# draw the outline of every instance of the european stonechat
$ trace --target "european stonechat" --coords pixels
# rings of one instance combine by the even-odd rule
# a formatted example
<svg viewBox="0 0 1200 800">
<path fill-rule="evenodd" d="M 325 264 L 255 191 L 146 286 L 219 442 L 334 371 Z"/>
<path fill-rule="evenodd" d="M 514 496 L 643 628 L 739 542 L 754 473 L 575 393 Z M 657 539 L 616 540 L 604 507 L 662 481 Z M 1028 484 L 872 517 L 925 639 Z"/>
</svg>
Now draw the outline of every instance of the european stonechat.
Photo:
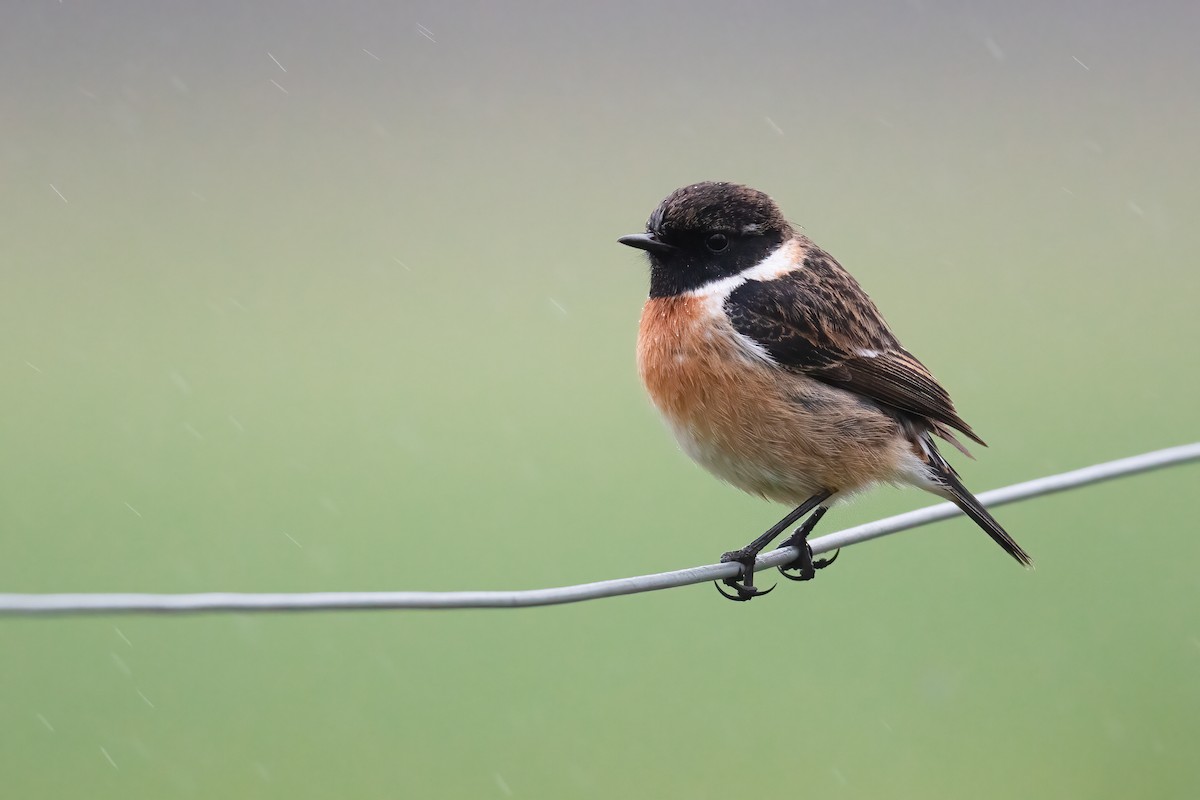
<svg viewBox="0 0 1200 800">
<path fill-rule="evenodd" d="M 643 384 L 685 453 L 714 475 L 748 492 L 797 508 L 743 548 L 725 553 L 720 560 L 742 564 L 741 579 L 727 579 L 731 599 L 746 600 L 764 592 L 753 586 L 755 556 L 791 525 L 809 516 L 781 546 L 795 546 L 801 554 L 783 575 L 805 581 L 832 560 L 814 560 L 806 538 L 833 502 L 880 483 L 914 485 L 952 501 L 1014 559 L 1027 566 L 1032 560 L 970 492 L 937 449 L 936 436 L 970 456 L 954 432 L 985 445 L 956 411 L 948 393 L 917 358 L 903 348 L 861 286 L 839 263 L 791 225 L 768 195 L 748 187 L 724 182 L 703 182 L 678 189 L 663 200 L 648 220 L 645 233 L 621 237 L 618 242 L 647 252 L 650 263 L 650 293 L 641 316 L 636 359 Z"/>
</svg>

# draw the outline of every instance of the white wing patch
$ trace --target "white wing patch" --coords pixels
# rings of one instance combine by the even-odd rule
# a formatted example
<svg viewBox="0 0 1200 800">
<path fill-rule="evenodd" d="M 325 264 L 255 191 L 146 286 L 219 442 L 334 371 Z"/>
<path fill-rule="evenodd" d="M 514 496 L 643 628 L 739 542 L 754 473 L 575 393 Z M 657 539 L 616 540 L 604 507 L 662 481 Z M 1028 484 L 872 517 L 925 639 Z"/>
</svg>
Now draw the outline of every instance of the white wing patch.
<svg viewBox="0 0 1200 800">
<path fill-rule="evenodd" d="M 757 341 L 735 330 L 733 333 L 733 338 L 741 349 L 755 359 L 760 359 L 773 365 L 777 364 L 765 348 Z"/>
</svg>

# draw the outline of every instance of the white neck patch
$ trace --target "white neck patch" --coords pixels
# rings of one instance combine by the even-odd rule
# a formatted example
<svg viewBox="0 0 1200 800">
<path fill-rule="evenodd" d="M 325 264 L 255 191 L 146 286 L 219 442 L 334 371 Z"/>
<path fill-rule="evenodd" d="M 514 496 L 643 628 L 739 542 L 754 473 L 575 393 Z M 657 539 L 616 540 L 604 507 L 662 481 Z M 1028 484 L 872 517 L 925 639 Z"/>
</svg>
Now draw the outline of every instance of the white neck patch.
<svg viewBox="0 0 1200 800">
<path fill-rule="evenodd" d="M 707 310 L 711 313 L 723 313 L 723 305 L 730 293 L 748 281 L 754 280 L 763 281 L 778 278 L 802 266 L 799 257 L 799 243 L 794 239 L 788 239 L 758 263 L 737 274 L 712 281 L 698 288 L 686 292 L 685 296 L 703 299 Z"/>
</svg>

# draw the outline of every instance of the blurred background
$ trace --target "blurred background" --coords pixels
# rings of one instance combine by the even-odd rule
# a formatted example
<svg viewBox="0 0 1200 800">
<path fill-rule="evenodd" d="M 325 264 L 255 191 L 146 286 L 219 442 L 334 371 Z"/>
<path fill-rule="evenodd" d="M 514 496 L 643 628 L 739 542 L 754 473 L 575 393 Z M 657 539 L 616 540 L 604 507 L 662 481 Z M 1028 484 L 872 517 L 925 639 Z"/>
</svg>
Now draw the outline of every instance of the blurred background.
<svg viewBox="0 0 1200 800">
<path fill-rule="evenodd" d="M 1200 104 L 1199 5 L 1174 1 L 1148 10 L 1120 3 L 645 3 L 131 2 L 107 3 L 6 3 L 0 14 L 0 381 L 0 590 L 17 592 L 537 588 L 707 563 L 768 527 L 785 511 L 718 484 L 678 452 L 639 388 L 632 349 L 647 280 L 644 259 L 619 245 L 675 186 L 712 178 L 761 187 L 865 284 L 905 343 L 930 365 L 992 447 L 957 465 L 976 491 L 1196 439 Z M 0 772 L 9 797 L 688 797 L 1184 797 L 1200 786 L 1200 632 L 1194 466 L 1005 507 L 997 514 L 1038 563 L 1022 572 L 967 521 L 950 521 L 848 550 L 835 568 L 751 604 L 727 603 L 708 586 L 539 610 L 0 620 Z M 930 503 L 920 492 L 883 489 L 828 516 L 827 531 Z"/>
</svg>

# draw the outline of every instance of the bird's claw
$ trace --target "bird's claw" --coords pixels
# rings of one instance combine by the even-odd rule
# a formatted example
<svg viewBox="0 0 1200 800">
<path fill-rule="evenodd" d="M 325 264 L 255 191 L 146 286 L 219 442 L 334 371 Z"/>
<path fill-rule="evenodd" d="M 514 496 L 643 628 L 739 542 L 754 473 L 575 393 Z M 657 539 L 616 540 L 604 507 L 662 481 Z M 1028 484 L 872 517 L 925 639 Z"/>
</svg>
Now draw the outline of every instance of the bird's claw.
<svg viewBox="0 0 1200 800">
<path fill-rule="evenodd" d="M 815 560 L 813 563 L 814 569 L 818 570 L 823 569 L 835 562 L 840 554 L 840 548 L 835 551 L 833 556 L 827 559 L 824 558 Z"/>
<path fill-rule="evenodd" d="M 756 553 L 743 550 L 725 552 L 720 559 L 722 563 L 737 563 L 742 567 L 741 582 L 736 578 L 728 578 L 715 583 L 718 592 L 728 599 L 738 602 L 744 602 L 758 596 L 766 595 L 774 589 L 774 585 L 762 591 L 753 585 L 755 559 Z M 721 588 L 721 583 L 733 589 L 735 593 L 730 593 Z"/>
<path fill-rule="evenodd" d="M 775 584 L 765 590 L 761 590 L 753 586 L 747 586 L 732 579 L 728 579 L 720 582 L 714 582 L 714 584 L 720 594 L 728 599 L 737 602 L 744 602 L 758 596 L 762 596 L 768 594 L 776 588 Z M 735 589 L 735 593 L 730 593 L 721 588 L 722 583 Z"/>
<path fill-rule="evenodd" d="M 781 546 L 794 546 L 800 551 L 796 559 L 789 563 L 778 567 L 779 573 L 789 580 L 800 582 L 813 579 L 817 570 L 823 569 L 835 562 L 840 552 L 840 548 L 828 559 L 813 559 L 811 547 L 805 541 L 797 544 L 790 544 L 785 543 Z M 789 574 L 788 569 L 795 569 L 799 571 L 795 574 Z"/>
</svg>

